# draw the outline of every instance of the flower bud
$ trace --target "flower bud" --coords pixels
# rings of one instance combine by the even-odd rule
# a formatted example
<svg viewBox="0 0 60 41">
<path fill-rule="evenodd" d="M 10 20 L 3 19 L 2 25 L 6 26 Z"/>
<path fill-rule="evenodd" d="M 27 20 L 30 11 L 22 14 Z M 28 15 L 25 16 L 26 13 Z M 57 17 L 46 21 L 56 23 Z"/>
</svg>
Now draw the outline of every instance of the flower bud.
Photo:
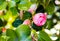
<svg viewBox="0 0 60 41">
<path fill-rule="evenodd" d="M 23 24 L 28 25 L 30 25 L 30 21 L 31 20 L 27 19 L 23 22 Z"/>
</svg>

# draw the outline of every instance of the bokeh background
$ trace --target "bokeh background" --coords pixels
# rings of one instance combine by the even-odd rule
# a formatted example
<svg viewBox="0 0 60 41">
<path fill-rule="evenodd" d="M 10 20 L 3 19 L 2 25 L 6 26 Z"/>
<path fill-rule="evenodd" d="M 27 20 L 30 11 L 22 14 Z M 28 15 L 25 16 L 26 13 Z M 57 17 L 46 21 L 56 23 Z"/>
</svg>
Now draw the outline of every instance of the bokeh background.
<svg viewBox="0 0 60 41">
<path fill-rule="evenodd" d="M 60 0 L 0 0 L 0 41 L 60 41 Z M 34 24 L 33 19 L 32 17 L 36 14 L 39 13 L 47 13 L 46 19 L 47 17 L 46 23 L 42 26 L 38 26 Z M 25 23 L 23 22 L 27 19 L 31 20 L 26 22 L 28 23 Z"/>
</svg>

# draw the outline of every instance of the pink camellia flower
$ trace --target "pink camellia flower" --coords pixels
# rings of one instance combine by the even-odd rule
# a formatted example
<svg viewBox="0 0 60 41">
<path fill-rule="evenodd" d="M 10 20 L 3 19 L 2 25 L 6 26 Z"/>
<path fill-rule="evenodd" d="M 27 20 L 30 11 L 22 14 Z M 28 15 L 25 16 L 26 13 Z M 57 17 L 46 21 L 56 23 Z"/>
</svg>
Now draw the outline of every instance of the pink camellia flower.
<svg viewBox="0 0 60 41">
<path fill-rule="evenodd" d="M 38 25 L 36 26 L 41 26 L 45 24 L 47 17 L 47 13 L 37 13 L 37 14 L 33 16 L 33 20 L 34 24 Z"/>
<path fill-rule="evenodd" d="M 26 19 L 23 23 L 23 24 L 28 25 L 30 24 L 30 20 L 28 19 Z"/>
</svg>

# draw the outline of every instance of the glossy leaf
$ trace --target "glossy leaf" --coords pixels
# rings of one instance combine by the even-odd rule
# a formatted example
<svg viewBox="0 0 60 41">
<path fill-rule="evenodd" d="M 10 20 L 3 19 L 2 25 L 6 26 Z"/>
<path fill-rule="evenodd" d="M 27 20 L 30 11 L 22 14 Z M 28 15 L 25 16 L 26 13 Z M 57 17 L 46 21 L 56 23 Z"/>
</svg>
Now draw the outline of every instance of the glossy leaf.
<svg viewBox="0 0 60 41">
<path fill-rule="evenodd" d="M 42 5 L 38 5 L 37 10 L 36 8 L 36 13 L 44 13 L 45 11 L 43 6 Z"/>
<path fill-rule="evenodd" d="M 42 31 L 40 31 L 39 36 L 40 39 L 40 36 L 43 40 L 48 41 L 52 41 L 46 32 Z M 39 41 L 41 40 L 37 40 Z"/>
<path fill-rule="evenodd" d="M 53 2 L 50 2 L 48 6 L 46 8 L 46 12 L 48 12 L 48 14 L 53 14 L 55 9 L 55 6 Z"/>
<path fill-rule="evenodd" d="M 0 37 L 0 41 L 6 41 L 4 38 Z"/>
<path fill-rule="evenodd" d="M 33 23 L 32 26 L 33 29 L 37 31 L 42 30 L 42 26 L 38 26 Z"/>
<path fill-rule="evenodd" d="M 48 5 L 50 1 L 51 0 L 38 0 L 38 1 L 41 6 L 42 4 L 45 9 L 47 5 L 48 7 Z"/>
<path fill-rule="evenodd" d="M 3 22 L 0 18 L 0 27 L 4 26 L 3 25 Z"/>
<path fill-rule="evenodd" d="M 51 20 L 47 20 L 47 24 L 49 30 L 50 29 L 53 27 L 53 23 L 52 18 Z"/>
<path fill-rule="evenodd" d="M 38 41 L 44 41 L 46 40 L 42 39 L 39 35 L 38 38 L 39 36 Z"/>
<path fill-rule="evenodd" d="M 12 24 L 14 27 L 17 27 L 23 23 L 23 22 L 18 16 Z"/>
<path fill-rule="evenodd" d="M 31 30 L 30 32 L 30 27 L 26 25 L 23 24 L 19 26 L 18 27 L 16 30 L 16 31 L 19 41 L 32 41 L 30 36 Z M 30 38 L 29 39 L 29 37 L 30 37 Z"/>
<path fill-rule="evenodd" d="M 15 31 L 11 30 L 12 29 L 7 29 L 6 34 L 9 38 L 8 41 L 17 41 L 17 37 Z"/>
<path fill-rule="evenodd" d="M 0 10 L 5 10 L 7 6 L 7 2 L 3 2 L 0 6 Z"/>
<path fill-rule="evenodd" d="M 21 20 L 29 19 L 33 16 L 32 15 L 31 13 L 26 11 L 23 15 L 23 19 Z"/>
<path fill-rule="evenodd" d="M 0 37 L 2 34 L 2 28 L 0 26 Z"/>
<path fill-rule="evenodd" d="M 13 7 L 14 8 L 10 8 L 10 12 L 11 11 L 13 16 L 19 15 L 17 13 L 17 9 Z"/>
<path fill-rule="evenodd" d="M 0 6 L 4 1 L 6 0 L 0 0 Z"/>
<path fill-rule="evenodd" d="M 15 5 L 17 4 L 13 1 L 9 1 L 8 4 L 9 8 L 17 6 Z"/>
<path fill-rule="evenodd" d="M 31 0 L 19 0 L 22 1 L 29 2 Z"/>
<path fill-rule="evenodd" d="M 12 16 L 12 12 L 11 11 L 7 11 L 5 15 L 4 14 L 3 18 L 8 21 L 8 19 Z"/>
<path fill-rule="evenodd" d="M 37 3 L 37 0 L 29 0 L 33 3 Z"/>
<path fill-rule="evenodd" d="M 21 1 L 18 5 L 18 9 L 22 10 L 26 10 L 26 11 L 30 8 L 31 2 L 27 1 Z"/>
<path fill-rule="evenodd" d="M 18 2 L 21 0 L 14 0 L 12 1 Z"/>
</svg>

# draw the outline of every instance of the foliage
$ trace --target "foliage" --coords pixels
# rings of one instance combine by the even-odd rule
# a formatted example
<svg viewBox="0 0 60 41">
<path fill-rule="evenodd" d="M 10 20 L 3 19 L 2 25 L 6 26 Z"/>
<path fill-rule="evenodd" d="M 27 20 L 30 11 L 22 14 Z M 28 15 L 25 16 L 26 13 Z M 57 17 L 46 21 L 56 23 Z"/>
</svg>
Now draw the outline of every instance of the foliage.
<svg viewBox="0 0 60 41">
<path fill-rule="evenodd" d="M 59 3 L 56 3 L 56 0 L 0 0 L 0 41 L 55 41 L 56 40 L 56 41 L 59 41 L 59 31 L 60 31 L 60 4 Z M 43 15 L 39 16 L 39 18 L 38 18 L 38 16 L 35 17 L 35 18 L 37 18 L 36 24 L 34 23 L 35 20 L 33 21 L 33 17 L 34 17 L 34 15 L 36 15 L 37 13 L 42 13 Z M 48 13 L 46 14 L 46 22 L 43 24 L 42 21 L 45 21 L 43 20 L 44 19 L 44 16 L 43 16 L 45 13 Z M 26 23 L 24 24 L 24 22 L 25 20 L 30 20 L 30 23 L 26 25 Z M 38 21 L 38 24 L 41 24 L 42 23 L 43 25 L 39 26 L 36 25 Z M 55 40 L 50 37 L 58 37 Z M 32 5 L 32 4 L 35 4 L 35 5 Z M 41 22 L 41 23 L 39 23 L 39 21 Z M 52 30 L 52 29 L 55 29 L 55 30 Z M 60 2 L 59 0 L 58 2 Z M 31 10 L 31 12 L 29 10 Z M 40 16 L 43 16 L 43 17 Z M 41 18 L 41 19 L 38 19 Z M 39 20 L 42 20 L 42 21 Z M 58 25 L 58 26 L 55 26 Z M 47 29 L 47 32 L 46 29 Z M 37 6 L 35 7 L 35 6 Z M 58 27 L 56 28 L 56 27 Z M 2 30 L 2 29 L 4 29 Z M 28 22 L 27 23 L 28 23 Z M 52 30 L 52 31 L 51 30 Z M 54 31 L 55 31 L 55 32 Z M 54 32 L 54 33 L 53 32 Z"/>
</svg>

